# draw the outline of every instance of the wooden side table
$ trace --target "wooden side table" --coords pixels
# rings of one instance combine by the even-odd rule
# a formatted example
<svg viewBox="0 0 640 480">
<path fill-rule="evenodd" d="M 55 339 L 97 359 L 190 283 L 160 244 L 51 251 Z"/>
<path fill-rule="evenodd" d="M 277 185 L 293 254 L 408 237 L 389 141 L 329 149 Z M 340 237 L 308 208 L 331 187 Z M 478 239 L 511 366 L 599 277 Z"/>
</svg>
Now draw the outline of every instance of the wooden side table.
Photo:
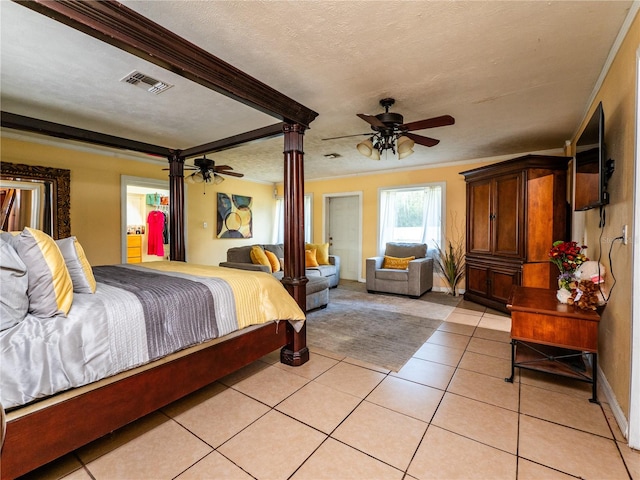
<svg viewBox="0 0 640 480">
<path fill-rule="evenodd" d="M 575 379 L 592 384 L 592 397 L 589 402 L 597 403 L 597 361 L 599 314 L 595 311 L 579 309 L 573 306 L 562 304 L 556 299 L 556 291 L 545 289 L 518 286 L 513 289 L 507 308 L 511 311 L 511 343 L 512 349 L 511 376 L 504 381 L 513 382 L 515 367 L 525 369 L 545 372 Z M 584 362 L 583 355 L 591 356 L 591 362 Z"/>
</svg>

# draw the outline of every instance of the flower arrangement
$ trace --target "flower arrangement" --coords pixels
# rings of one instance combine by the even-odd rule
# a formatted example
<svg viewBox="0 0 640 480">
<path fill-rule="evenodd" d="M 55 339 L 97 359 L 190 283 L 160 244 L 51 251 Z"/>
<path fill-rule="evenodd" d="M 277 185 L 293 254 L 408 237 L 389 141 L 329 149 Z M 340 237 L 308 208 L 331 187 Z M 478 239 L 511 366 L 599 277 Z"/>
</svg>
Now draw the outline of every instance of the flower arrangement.
<svg viewBox="0 0 640 480">
<path fill-rule="evenodd" d="M 559 269 L 561 274 L 572 274 L 585 262 L 589 260 L 582 251 L 588 247 L 584 246 L 580 246 L 574 241 L 555 241 L 549 253 L 550 261 L 556 265 Z"/>
<path fill-rule="evenodd" d="M 568 303 L 572 293 L 578 286 L 578 281 L 575 274 L 577 269 L 585 262 L 589 260 L 583 252 L 586 246 L 579 246 L 575 241 L 555 241 L 549 253 L 550 261 L 556 265 L 560 272 L 558 279 L 558 285 L 559 289 L 557 295 L 558 300 L 562 303 Z"/>
</svg>

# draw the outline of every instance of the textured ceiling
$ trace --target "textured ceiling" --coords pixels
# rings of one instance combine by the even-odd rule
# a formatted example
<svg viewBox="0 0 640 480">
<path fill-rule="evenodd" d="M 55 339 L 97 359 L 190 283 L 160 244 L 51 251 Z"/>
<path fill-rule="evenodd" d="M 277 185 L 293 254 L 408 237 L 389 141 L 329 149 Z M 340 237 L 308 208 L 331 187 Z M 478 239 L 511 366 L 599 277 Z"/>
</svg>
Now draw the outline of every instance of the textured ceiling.
<svg viewBox="0 0 640 480">
<path fill-rule="evenodd" d="M 320 114 L 305 135 L 305 178 L 310 179 L 443 163 L 558 148 L 575 133 L 607 57 L 632 4 L 628 1 L 439 2 L 435 1 L 297 1 L 125 1 L 124 4 Z M 1 110 L 174 148 L 188 148 L 271 124 L 277 120 L 65 26 L 13 2 L 1 1 Z M 400 161 L 390 154 L 377 163 L 358 154 L 354 145 L 366 136 L 326 141 L 322 138 L 369 132 L 369 127 L 355 113 L 380 114 L 379 98 L 393 97 L 397 100 L 391 111 L 403 114 L 405 123 L 450 113 L 456 120 L 456 125 L 415 132 L 442 140 L 436 147 L 414 146 L 415 154 Z M 271 182 L 282 181 L 282 137 L 258 142 L 211 156 L 254 179 Z M 176 86 L 157 96 L 118 81 L 134 69 Z M 342 155 L 337 160 L 323 157 L 331 153 Z"/>
</svg>

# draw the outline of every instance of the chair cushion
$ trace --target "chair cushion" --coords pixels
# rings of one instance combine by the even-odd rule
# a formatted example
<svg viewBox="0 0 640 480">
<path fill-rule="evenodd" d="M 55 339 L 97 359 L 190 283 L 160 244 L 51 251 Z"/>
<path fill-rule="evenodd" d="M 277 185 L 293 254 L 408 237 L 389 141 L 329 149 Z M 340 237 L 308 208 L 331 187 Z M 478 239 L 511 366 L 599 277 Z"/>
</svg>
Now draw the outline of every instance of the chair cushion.
<svg viewBox="0 0 640 480">
<path fill-rule="evenodd" d="M 427 245 L 419 243 L 408 243 L 390 242 L 386 244 L 386 248 L 385 255 L 402 258 L 403 257 L 413 256 L 416 258 L 422 258 L 426 257 L 427 253 Z"/>
<path fill-rule="evenodd" d="M 388 269 L 381 269 L 376 271 L 375 276 L 376 280 L 390 280 L 397 281 L 408 282 L 409 275 L 408 270 Z"/>
<path fill-rule="evenodd" d="M 309 277 L 306 286 L 306 294 L 308 295 L 329 288 L 329 281 L 324 277 L 317 277 Z"/>
<path fill-rule="evenodd" d="M 319 265 L 316 267 L 311 267 L 307 268 L 307 272 L 318 272 L 319 275 L 326 277 L 337 274 L 335 265 Z"/>
<path fill-rule="evenodd" d="M 384 258 L 382 268 L 385 269 L 395 269 L 404 270 L 408 269 L 409 262 L 416 258 L 412 256 L 401 258 L 385 255 Z"/>
</svg>

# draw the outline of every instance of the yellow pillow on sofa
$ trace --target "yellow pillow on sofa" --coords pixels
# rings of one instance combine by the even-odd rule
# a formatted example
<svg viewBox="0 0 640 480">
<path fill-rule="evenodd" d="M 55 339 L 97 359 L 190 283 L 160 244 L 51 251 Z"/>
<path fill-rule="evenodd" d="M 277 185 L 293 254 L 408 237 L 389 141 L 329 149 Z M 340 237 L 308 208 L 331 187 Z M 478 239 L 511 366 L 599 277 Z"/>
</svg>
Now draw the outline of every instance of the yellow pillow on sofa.
<svg viewBox="0 0 640 480">
<path fill-rule="evenodd" d="M 264 250 L 264 252 L 267 257 L 268 261 L 269 261 L 272 272 L 273 273 L 280 271 L 281 267 L 280 266 L 280 262 L 276 254 L 268 250 Z"/>
<path fill-rule="evenodd" d="M 268 266 L 271 271 L 272 267 L 271 264 L 266 254 L 262 247 L 256 245 L 251 248 L 250 255 L 253 264 L 262 265 Z"/>
<path fill-rule="evenodd" d="M 315 249 L 311 249 L 309 250 L 305 250 L 305 259 L 306 267 L 318 267 L 319 265 L 316 256 L 316 251 Z"/>
<path fill-rule="evenodd" d="M 325 243 L 323 244 L 306 244 L 305 249 L 306 250 L 316 249 L 316 260 L 319 265 L 330 265 L 329 258 L 329 243 Z"/>
<path fill-rule="evenodd" d="M 385 255 L 383 263 L 382 268 L 389 269 L 402 269 L 404 270 L 408 268 L 409 262 L 415 259 L 415 256 L 401 258 L 389 256 Z"/>
</svg>

